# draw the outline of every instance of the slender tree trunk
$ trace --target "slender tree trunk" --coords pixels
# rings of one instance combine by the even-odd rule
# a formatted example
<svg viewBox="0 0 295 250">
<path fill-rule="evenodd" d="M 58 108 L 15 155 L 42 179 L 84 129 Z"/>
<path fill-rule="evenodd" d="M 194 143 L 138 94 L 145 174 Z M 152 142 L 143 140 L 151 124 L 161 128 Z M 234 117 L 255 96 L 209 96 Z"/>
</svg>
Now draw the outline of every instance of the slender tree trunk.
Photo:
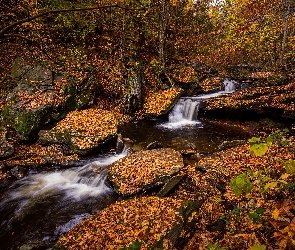
<svg viewBox="0 0 295 250">
<path fill-rule="evenodd" d="M 168 8 L 169 1 L 165 0 L 161 0 L 162 6 L 161 4 L 160 19 L 159 21 L 160 25 L 158 36 L 159 38 L 159 61 L 162 68 L 162 72 L 163 72 L 165 76 L 168 80 L 171 86 L 173 86 L 173 83 L 166 71 L 166 61 L 165 56 L 166 58 L 165 49 L 165 44 L 166 40 L 165 38 L 167 30 L 169 19 L 169 6 Z"/>
<path fill-rule="evenodd" d="M 160 21 L 159 38 L 159 60 L 164 71 L 165 67 L 165 36 L 168 22 L 167 13 L 167 9 L 166 0 L 162 0 L 162 3 L 160 15 Z"/>
<path fill-rule="evenodd" d="M 281 51 L 279 59 L 279 63 L 282 68 L 283 66 L 284 60 L 284 55 L 286 47 L 288 32 L 288 26 L 290 13 L 291 7 L 291 3 L 292 2 L 288 1 L 287 10 L 285 16 L 285 24 L 283 32 L 283 38 L 282 42 Z"/>
</svg>

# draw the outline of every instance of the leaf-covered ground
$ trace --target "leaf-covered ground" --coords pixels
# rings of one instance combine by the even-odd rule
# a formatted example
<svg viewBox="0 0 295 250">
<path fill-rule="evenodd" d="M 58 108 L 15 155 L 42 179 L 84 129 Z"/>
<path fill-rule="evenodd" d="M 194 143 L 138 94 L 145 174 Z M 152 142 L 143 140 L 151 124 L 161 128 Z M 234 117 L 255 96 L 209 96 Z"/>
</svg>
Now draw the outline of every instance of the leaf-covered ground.
<svg viewBox="0 0 295 250">
<path fill-rule="evenodd" d="M 181 217 L 178 209 L 183 201 L 170 198 L 161 199 L 157 197 L 144 197 L 131 200 L 117 202 L 87 219 L 72 229 L 57 242 L 56 249 L 105 249 L 112 249 L 117 250 L 122 248 L 127 249 L 128 246 L 135 242 L 143 243 L 139 249 L 151 249 L 152 245 L 160 241 L 162 237 L 167 236 L 173 225 L 178 222 Z M 164 240 L 163 244 L 165 249 L 169 249 L 170 242 Z"/>
<path fill-rule="evenodd" d="M 212 155 L 202 158 L 194 165 L 188 165 L 181 169 L 180 173 L 184 178 L 178 187 L 167 196 L 179 201 L 190 200 L 194 202 L 198 201 L 202 203 L 194 225 L 195 232 L 193 237 L 182 245 L 172 248 L 166 247 L 162 249 L 179 249 L 183 250 L 208 249 L 294 249 L 295 231 L 295 199 L 294 195 L 295 185 L 295 138 L 289 135 L 278 137 L 268 147 L 267 153 L 259 157 L 250 152 L 250 144 L 246 144 L 218 152 Z M 144 204 L 137 205 L 136 199 L 131 199 L 132 209 L 127 209 L 120 210 L 120 214 L 115 210 L 117 203 L 103 211 L 99 215 L 85 221 L 67 234 L 60 241 L 63 247 L 73 245 L 77 247 L 68 249 L 91 249 L 92 244 L 105 241 L 108 249 L 119 249 L 118 246 L 127 247 L 134 242 L 143 242 L 142 249 L 146 249 L 146 244 L 150 245 L 158 234 L 153 227 L 162 228 L 165 233 L 167 228 L 159 220 L 157 225 L 153 224 L 148 231 L 151 235 L 147 238 L 133 237 L 142 235 L 145 224 L 137 225 L 137 219 L 148 214 L 155 216 L 164 216 L 160 219 L 170 223 L 171 217 L 169 210 L 149 201 L 149 195 L 142 200 Z M 127 175 L 132 174 L 132 157 L 126 164 L 121 166 Z M 143 160 L 141 172 L 149 172 L 151 166 Z M 120 222 L 121 215 L 124 222 L 127 217 L 133 224 L 124 224 L 124 229 Z M 266 134 L 260 132 L 261 143 L 265 140 Z M 105 220 L 107 215 L 110 222 L 111 228 Z M 268 127 L 269 131 L 278 134 L 275 130 Z M 132 231 L 133 226 L 138 229 Z M 102 234 L 100 230 L 105 230 Z"/>
<path fill-rule="evenodd" d="M 294 81 L 290 83 L 283 85 L 256 86 L 250 87 L 236 92 L 231 95 L 213 99 L 207 102 L 206 110 L 223 109 L 237 109 L 258 110 L 270 108 L 282 109 L 285 113 L 285 116 L 289 116 L 294 117 L 295 103 L 295 83 Z"/>
<path fill-rule="evenodd" d="M 244 145 L 216 153 L 212 156 L 201 159 L 197 165 L 188 167 L 182 171 L 187 175 L 186 181 L 182 183 L 173 196 L 179 199 L 200 199 L 205 201 L 200 209 L 199 219 L 196 226 L 197 230 L 194 237 L 184 249 L 250 249 L 254 246 L 266 246 L 270 249 L 294 249 L 295 222 L 294 197 L 294 183 L 295 179 L 293 174 L 286 173 L 286 167 L 283 163 L 295 158 L 295 144 L 294 137 L 289 137 L 288 146 L 283 147 L 275 144 L 270 147 L 265 155 L 259 157 L 249 153 L 249 145 Z M 239 175 L 246 184 L 244 188 L 243 182 L 230 183 Z M 238 196 L 233 192 L 240 189 L 244 191 Z M 248 193 L 246 187 L 253 185 L 253 189 Z"/>
</svg>

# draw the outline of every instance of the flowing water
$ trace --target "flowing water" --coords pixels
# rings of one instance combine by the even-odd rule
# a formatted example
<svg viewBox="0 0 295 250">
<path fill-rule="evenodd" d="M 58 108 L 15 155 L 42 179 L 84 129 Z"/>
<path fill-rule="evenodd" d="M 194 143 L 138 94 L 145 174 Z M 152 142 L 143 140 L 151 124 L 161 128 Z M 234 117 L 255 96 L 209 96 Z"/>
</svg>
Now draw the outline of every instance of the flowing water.
<svg viewBox="0 0 295 250">
<path fill-rule="evenodd" d="M 198 113 L 200 105 L 203 101 L 207 99 L 216 97 L 234 92 L 236 89 L 237 82 L 226 79 L 224 81 L 224 90 L 209 94 L 200 95 L 195 97 L 183 97 L 179 99 L 172 111 L 169 115 L 169 122 L 162 124 L 163 127 L 174 128 L 181 127 L 185 125 L 191 125 L 200 124 L 200 121 L 198 121 Z"/>
<path fill-rule="evenodd" d="M 50 249 L 59 237 L 85 218 L 114 202 L 119 198 L 105 182 L 107 175 L 107 166 L 127 154 L 123 153 L 103 155 L 87 162 L 80 162 L 78 166 L 67 169 L 56 168 L 37 170 L 31 169 L 26 177 L 17 181 L 1 195 L 0 210 L 0 249 L 30 249 L 35 245 L 39 249 Z M 158 119 L 133 123 L 125 125 L 120 128 L 123 137 L 127 137 L 134 141 L 134 148 L 139 149 L 145 148 L 150 142 L 157 141 L 161 143 L 166 147 L 170 147 L 180 150 L 189 148 L 201 153 L 211 153 L 217 150 L 219 144 L 226 140 L 246 139 L 248 135 L 236 129 L 225 128 L 209 121 L 198 119 L 198 108 L 203 100 L 209 98 L 232 92 L 236 84 L 230 81 L 225 83 L 225 89 L 217 93 L 193 97 L 181 98 L 169 115 L 169 121 Z"/>
<path fill-rule="evenodd" d="M 85 218 L 112 203 L 118 198 L 111 189 L 104 183 L 107 176 L 107 166 L 125 155 L 125 153 L 117 155 L 107 155 L 94 159 L 83 165 L 64 170 L 59 169 L 51 170 L 45 170 L 42 172 L 31 171 L 25 178 L 17 181 L 2 195 L 0 205 L 0 249 L 19 249 L 19 246 L 32 246 L 37 245 L 39 250 L 43 245 L 45 250 L 50 246 L 64 233 Z"/>
</svg>

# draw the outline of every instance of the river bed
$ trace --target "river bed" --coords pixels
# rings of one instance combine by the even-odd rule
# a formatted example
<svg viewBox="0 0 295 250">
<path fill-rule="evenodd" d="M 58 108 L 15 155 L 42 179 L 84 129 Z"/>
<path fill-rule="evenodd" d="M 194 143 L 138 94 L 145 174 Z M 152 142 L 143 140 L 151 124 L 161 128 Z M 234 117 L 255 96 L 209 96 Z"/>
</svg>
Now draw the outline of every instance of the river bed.
<svg viewBox="0 0 295 250">
<path fill-rule="evenodd" d="M 121 198 L 106 183 L 108 165 L 125 156 L 125 151 L 117 155 L 114 151 L 107 154 L 94 156 L 86 160 L 78 162 L 77 166 L 65 169 L 58 166 L 42 168 L 31 168 L 25 177 L 16 181 L 1 195 L 0 210 L 0 250 L 19 249 L 23 250 L 34 249 L 51 249 L 60 236 L 84 219 L 111 204 Z M 214 121 L 203 119 L 198 119 L 198 108 L 201 100 L 212 96 L 211 95 L 194 98 L 187 98 L 181 99 L 170 113 L 169 118 L 162 118 L 139 121 L 122 126 L 118 129 L 123 138 L 128 138 L 133 141 L 133 149 L 138 150 L 145 149 L 149 143 L 157 141 L 165 147 L 170 147 L 180 151 L 185 150 L 192 150 L 198 154 L 206 155 L 217 151 L 220 144 L 225 141 L 248 139 L 249 135 L 243 131 L 233 127 L 217 125 Z M 232 89 L 226 90 L 228 94 Z M 225 90 L 220 93 L 225 94 Z"/>
</svg>

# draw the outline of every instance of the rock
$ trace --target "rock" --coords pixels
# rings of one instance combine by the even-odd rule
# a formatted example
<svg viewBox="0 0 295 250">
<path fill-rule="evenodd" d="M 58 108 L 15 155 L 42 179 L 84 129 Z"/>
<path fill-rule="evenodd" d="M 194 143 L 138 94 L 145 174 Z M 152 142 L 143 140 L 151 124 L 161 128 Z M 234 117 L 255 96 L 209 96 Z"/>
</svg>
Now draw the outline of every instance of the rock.
<svg viewBox="0 0 295 250">
<path fill-rule="evenodd" d="M 132 195 L 161 186 L 180 171 L 180 169 L 184 167 L 183 158 L 179 152 L 170 148 L 163 148 L 161 149 L 145 150 L 136 152 L 113 163 L 109 168 L 109 179 L 112 183 L 116 192 L 124 196 Z"/>
<path fill-rule="evenodd" d="M 117 136 L 117 128 L 118 122 L 112 112 L 105 110 L 93 108 L 79 111 L 73 111 L 68 114 L 64 119 L 57 123 L 55 127 L 50 130 L 41 130 L 39 133 L 39 139 L 42 144 L 64 144 L 71 148 L 74 152 L 83 155 L 90 153 L 94 149 L 114 138 Z"/>
<path fill-rule="evenodd" d="M 163 144 L 159 143 L 161 142 L 155 141 L 153 142 L 151 142 L 151 143 L 147 145 L 146 149 L 149 150 L 161 148 L 163 148 Z"/>
<path fill-rule="evenodd" d="M 7 137 L 8 132 L 7 129 L 3 128 L 4 129 L 0 129 L 0 158 L 5 158 L 10 156 L 14 154 L 15 150 L 14 149 L 14 144 L 12 140 L 8 138 Z"/>
<path fill-rule="evenodd" d="M 170 198 L 152 197 L 142 197 L 137 199 L 125 200 L 113 204 L 94 215 L 83 221 L 68 232 L 57 242 L 53 249 L 127 249 L 133 243 L 137 242 L 141 243 L 141 249 L 174 249 L 181 246 L 185 239 L 193 235 L 197 218 L 197 208 L 193 202 L 177 200 Z"/>
<path fill-rule="evenodd" d="M 245 140 L 234 140 L 230 141 L 223 141 L 218 147 L 219 150 L 222 150 L 237 146 L 240 145 L 245 144 L 248 142 Z"/>
<path fill-rule="evenodd" d="M 206 100 L 206 104 L 204 111 L 200 110 L 202 115 L 205 111 L 207 116 L 212 116 L 226 118 L 231 117 L 237 119 L 247 119 L 251 120 L 260 118 L 261 117 L 268 117 L 278 119 L 284 118 L 295 119 L 295 106 L 293 105 L 295 101 L 295 94 L 294 89 L 295 85 L 295 81 L 287 84 L 283 82 L 271 83 L 265 82 L 265 86 L 251 86 L 248 88 L 240 90 L 230 95 Z"/>
<path fill-rule="evenodd" d="M 116 143 L 116 153 L 119 154 L 123 152 L 124 147 L 124 143 L 123 138 L 121 133 L 119 134 L 118 135 Z"/>
<path fill-rule="evenodd" d="M 180 88 L 170 88 L 170 89 L 155 91 L 157 92 L 154 91 L 148 94 L 144 104 L 144 111 L 147 115 L 154 116 L 158 116 L 166 114 L 171 110 L 180 97 L 180 94 L 181 96 L 183 90 Z"/>
<path fill-rule="evenodd" d="M 60 120 L 66 116 L 70 111 L 79 110 L 87 108 L 93 103 L 96 89 L 95 90 L 94 78 L 89 72 L 82 77 L 82 79 L 76 82 L 74 87 L 68 79 L 65 76 L 57 74 L 53 75 L 55 90 L 55 99 L 54 108 L 52 112 L 52 118 L 56 120 Z"/>
<path fill-rule="evenodd" d="M 2 111 L 3 122 L 10 125 L 18 132 L 20 138 L 23 140 L 28 140 L 36 137 L 41 126 L 48 122 L 53 105 L 54 92 L 53 87 L 52 73 L 48 68 L 41 66 L 23 66 L 21 61 L 17 60 L 17 61 L 12 68 L 11 74 L 14 81 L 17 81 L 18 85 L 14 89 L 7 97 L 6 104 Z M 17 65 L 21 65 L 18 69 Z"/>
<path fill-rule="evenodd" d="M 157 196 L 162 197 L 166 196 L 167 194 L 177 186 L 184 177 L 183 175 L 175 175 L 177 176 L 173 176 L 171 179 L 170 178 L 167 182 L 161 189 L 158 193 Z"/>
<path fill-rule="evenodd" d="M 11 170 L 7 172 L 7 178 L 10 179 L 19 179 L 23 178 L 27 173 L 28 171 L 29 170 L 24 168 L 24 167 L 17 166 L 11 169 Z"/>
</svg>

